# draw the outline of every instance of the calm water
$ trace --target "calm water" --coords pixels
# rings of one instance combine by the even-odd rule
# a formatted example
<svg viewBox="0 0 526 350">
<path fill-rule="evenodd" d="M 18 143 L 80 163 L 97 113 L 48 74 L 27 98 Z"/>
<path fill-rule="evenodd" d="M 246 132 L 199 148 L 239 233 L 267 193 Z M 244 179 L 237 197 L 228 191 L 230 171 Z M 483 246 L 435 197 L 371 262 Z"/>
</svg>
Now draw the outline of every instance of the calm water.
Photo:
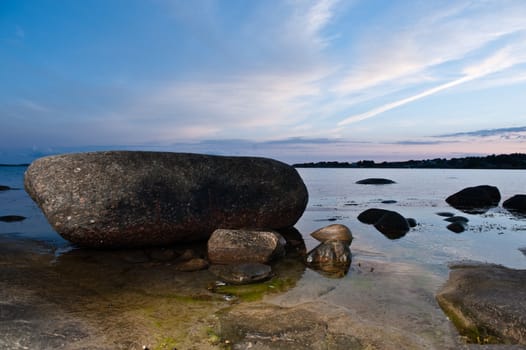
<svg viewBox="0 0 526 350">
<path fill-rule="evenodd" d="M 308 187 L 310 196 L 308 208 L 297 227 L 306 236 L 315 229 L 331 222 L 344 224 L 350 227 L 355 239 L 351 247 L 354 256 L 367 255 L 383 260 L 423 265 L 434 270 L 447 272 L 447 263 L 464 259 L 495 263 L 516 268 L 526 268 L 526 256 L 518 249 L 526 246 L 526 219 L 515 217 L 501 207 L 494 208 L 481 215 L 472 215 L 463 213 L 449 206 L 445 201 L 448 196 L 466 187 L 486 184 L 499 187 L 503 201 L 515 194 L 526 193 L 526 170 L 473 170 L 429 169 L 298 169 Z M 416 219 L 418 226 L 414 228 L 403 237 L 397 240 L 388 240 L 372 226 L 360 223 L 356 218 L 362 211 L 374 207 L 397 211 L 404 216 Z M 469 219 L 467 231 L 459 234 L 450 231 L 445 227 L 449 223 L 435 213 L 445 211 L 464 216 Z M 382 177 L 394 180 L 397 184 L 385 185 L 357 185 L 356 181 L 371 177 Z M 395 200 L 395 204 L 382 204 L 383 200 Z M 310 247 L 316 243 L 311 239 L 306 239 Z"/>
<path fill-rule="evenodd" d="M 447 272 L 447 262 L 464 259 L 495 263 L 516 268 L 526 268 L 526 256 L 518 249 L 526 247 L 526 219 L 515 217 L 500 206 L 480 215 L 465 214 L 449 206 L 444 200 L 449 195 L 465 187 L 486 184 L 497 186 L 504 200 L 515 194 L 526 193 L 526 170 L 455 170 L 433 169 L 298 169 L 308 188 L 310 197 L 307 210 L 296 226 L 304 236 L 309 249 L 317 244 L 308 234 L 314 230 L 331 223 L 340 223 L 349 226 L 355 238 L 351 247 L 355 257 L 422 265 L 433 270 Z M 0 215 L 24 215 L 28 220 L 15 223 L 0 223 L 0 234 L 18 235 L 25 238 L 33 238 L 51 241 L 60 246 L 67 247 L 67 243 L 58 236 L 49 225 L 39 209 L 30 199 L 23 189 L 23 179 L 24 167 L 0 167 L 0 183 L 19 190 L 0 192 Z M 419 225 L 398 240 L 388 240 L 372 226 L 360 223 L 356 218 L 360 212 L 373 207 L 395 210 L 404 216 L 415 218 Z M 467 217 L 469 221 L 467 231 L 457 234 L 445 229 L 448 223 L 435 213 L 445 211 Z M 370 177 L 382 177 L 394 180 L 397 184 L 385 185 L 357 185 L 355 181 Z M 383 200 L 395 200 L 394 204 L 382 204 Z"/>
</svg>

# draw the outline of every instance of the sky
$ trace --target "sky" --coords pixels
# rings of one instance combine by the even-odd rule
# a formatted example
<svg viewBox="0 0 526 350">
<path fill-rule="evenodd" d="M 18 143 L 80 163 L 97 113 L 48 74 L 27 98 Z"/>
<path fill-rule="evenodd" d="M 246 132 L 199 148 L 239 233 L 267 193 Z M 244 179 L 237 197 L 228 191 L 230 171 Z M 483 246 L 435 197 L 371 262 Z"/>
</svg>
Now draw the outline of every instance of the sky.
<svg viewBox="0 0 526 350">
<path fill-rule="evenodd" d="M 0 0 L 0 163 L 26 161 L 48 154 L 91 150 L 128 149 L 271 157 L 290 163 L 325 160 L 354 161 L 366 159 L 379 161 L 440 158 L 520 152 L 526 154 L 526 0 L 431 1 L 417 0 L 179 0 Z"/>
</svg>

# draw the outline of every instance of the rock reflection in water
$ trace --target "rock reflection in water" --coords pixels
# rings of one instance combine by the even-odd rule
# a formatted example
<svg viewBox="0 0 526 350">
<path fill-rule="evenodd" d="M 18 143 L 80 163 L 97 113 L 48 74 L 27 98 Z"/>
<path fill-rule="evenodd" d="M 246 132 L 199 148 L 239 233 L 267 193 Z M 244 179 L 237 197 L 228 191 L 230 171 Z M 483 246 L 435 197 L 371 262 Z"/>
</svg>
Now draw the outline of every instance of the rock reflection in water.
<svg viewBox="0 0 526 350">
<path fill-rule="evenodd" d="M 351 252 L 349 246 L 345 242 L 339 241 L 325 241 L 313 249 L 307 254 L 306 261 L 306 265 L 310 268 L 325 276 L 332 278 L 340 278 L 345 276 L 349 270 L 352 258 Z"/>
</svg>

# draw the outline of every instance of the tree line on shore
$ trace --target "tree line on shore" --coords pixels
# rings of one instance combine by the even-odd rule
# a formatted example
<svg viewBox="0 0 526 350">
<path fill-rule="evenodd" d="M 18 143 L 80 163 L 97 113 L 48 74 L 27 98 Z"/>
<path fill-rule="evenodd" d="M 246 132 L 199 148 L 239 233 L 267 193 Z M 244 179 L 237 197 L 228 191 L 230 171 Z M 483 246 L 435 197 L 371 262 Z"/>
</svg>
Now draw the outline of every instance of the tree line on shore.
<svg viewBox="0 0 526 350">
<path fill-rule="evenodd" d="M 469 157 L 445 159 L 446 158 L 440 158 L 421 160 L 414 160 L 390 162 L 385 161 L 377 163 L 372 160 L 361 160 L 357 162 L 324 161 L 316 162 L 292 164 L 297 168 L 435 168 L 458 169 L 526 169 L 526 154 L 518 153 L 512 154 L 490 155 L 483 157 Z"/>
</svg>

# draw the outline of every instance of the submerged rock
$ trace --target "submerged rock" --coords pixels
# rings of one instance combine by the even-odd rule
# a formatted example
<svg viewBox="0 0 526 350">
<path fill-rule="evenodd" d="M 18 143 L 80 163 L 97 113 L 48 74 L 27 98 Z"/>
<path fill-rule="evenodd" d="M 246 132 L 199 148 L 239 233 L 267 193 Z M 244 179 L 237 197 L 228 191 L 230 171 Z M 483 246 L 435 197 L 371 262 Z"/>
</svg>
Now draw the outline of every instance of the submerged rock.
<svg viewBox="0 0 526 350">
<path fill-rule="evenodd" d="M 451 267 L 449 279 L 438 294 L 436 298 L 441 307 L 453 322 L 461 334 L 467 337 L 470 342 L 481 343 L 495 343 L 518 344 L 526 345 L 526 282 L 526 270 L 516 270 L 497 265 L 479 264 L 462 264 Z"/>
<path fill-rule="evenodd" d="M 338 224 L 332 224 L 319 229 L 311 233 L 312 237 L 321 242 L 324 242 L 329 240 L 345 242 L 350 245 L 353 239 L 352 233 L 348 227 L 344 225 Z"/>
<path fill-rule="evenodd" d="M 25 189 L 40 207 L 55 230 L 65 238 L 79 245 L 98 247 L 124 247 L 150 245 L 164 245 L 187 241 L 206 240 L 217 227 L 241 228 L 246 227 L 265 227 L 277 229 L 293 226 L 303 213 L 308 199 L 306 187 L 296 170 L 292 167 L 271 159 L 247 157 L 230 157 L 160 152 L 137 152 L 113 151 L 61 155 L 42 158 L 35 161 L 29 166 L 25 174 Z"/>
<path fill-rule="evenodd" d="M 174 266 L 175 271 L 190 272 L 197 271 L 206 269 L 209 267 L 209 263 L 207 260 L 200 258 L 192 258 L 192 259 L 184 261 L 177 262 Z"/>
<path fill-rule="evenodd" d="M 392 184 L 397 183 L 394 181 L 389 179 L 379 178 L 368 178 L 362 180 L 356 181 L 356 184 L 376 185 Z"/>
<path fill-rule="evenodd" d="M 266 280 L 271 277 L 272 270 L 270 266 L 259 263 L 245 263 L 241 264 L 221 265 L 212 265 L 208 270 L 223 281 L 232 284 L 245 284 L 258 282 Z"/>
<path fill-rule="evenodd" d="M 321 273 L 329 277 L 342 277 L 346 275 L 350 266 L 352 258 L 348 243 L 341 241 L 325 241 L 313 249 L 307 254 L 306 260 L 306 265 L 312 269 Z"/>
<path fill-rule="evenodd" d="M 446 202 L 453 207 L 467 213 L 478 214 L 484 213 L 491 208 L 498 206 L 501 196 L 497 187 L 486 185 L 480 185 L 482 186 L 468 187 L 446 198 Z"/>
<path fill-rule="evenodd" d="M 26 219 L 26 217 L 17 215 L 7 215 L 5 216 L 0 216 L 0 221 L 5 222 L 17 222 L 22 221 Z"/>
<path fill-rule="evenodd" d="M 286 241 L 278 232 L 267 230 L 240 230 L 218 229 L 213 232 L 208 242 L 208 257 L 211 263 L 216 264 L 233 264 L 255 262 L 262 263 L 266 263 L 276 258 L 284 256 Z"/>
<path fill-rule="evenodd" d="M 526 215 L 526 195 L 524 194 L 517 194 L 508 199 L 503 202 L 502 206 L 506 209 L 514 213 L 517 213 L 522 215 Z"/>
</svg>

